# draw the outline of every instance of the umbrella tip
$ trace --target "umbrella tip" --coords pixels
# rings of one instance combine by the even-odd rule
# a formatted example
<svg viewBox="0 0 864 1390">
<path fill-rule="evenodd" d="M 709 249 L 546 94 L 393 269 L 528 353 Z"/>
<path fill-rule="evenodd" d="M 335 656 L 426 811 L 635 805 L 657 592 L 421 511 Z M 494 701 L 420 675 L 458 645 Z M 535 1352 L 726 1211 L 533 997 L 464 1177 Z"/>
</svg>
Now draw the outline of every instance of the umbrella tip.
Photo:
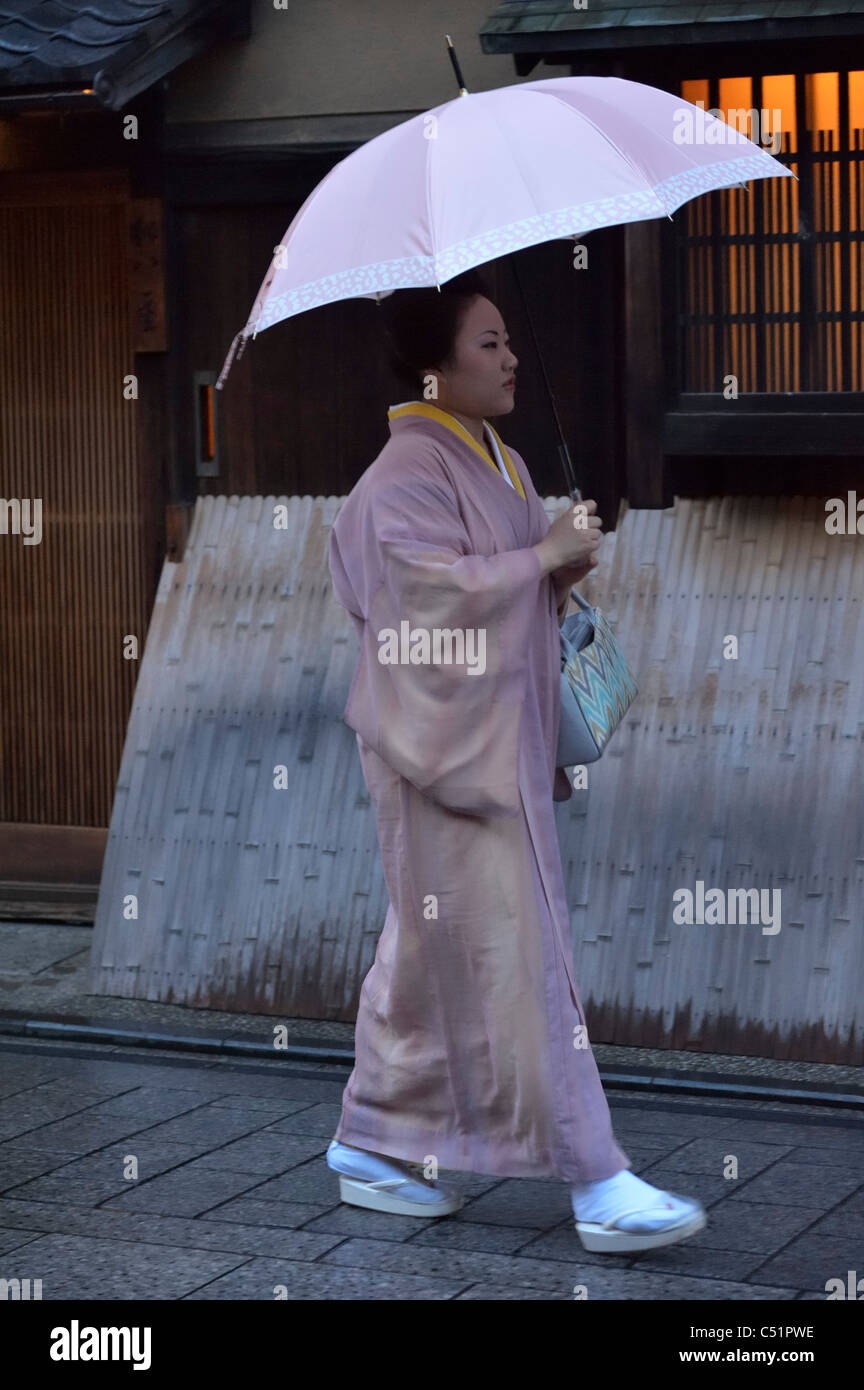
<svg viewBox="0 0 864 1390">
<path fill-rule="evenodd" d="M 459 89 L 460 96 L 464 96 L 468 95 L 464 80 L 452 40 L 450 34 L 445 34 L 445 38 L 448 50 L 448 54 Z"/>
</svg>

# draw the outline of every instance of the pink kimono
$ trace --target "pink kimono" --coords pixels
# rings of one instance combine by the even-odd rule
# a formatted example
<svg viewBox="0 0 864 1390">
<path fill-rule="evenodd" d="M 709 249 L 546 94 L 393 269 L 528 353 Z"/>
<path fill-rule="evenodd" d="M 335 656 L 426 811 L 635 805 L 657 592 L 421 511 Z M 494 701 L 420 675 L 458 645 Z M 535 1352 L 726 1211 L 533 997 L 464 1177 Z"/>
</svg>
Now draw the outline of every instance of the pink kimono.
<svg viewBox="0 0 864 1390">
<path fill-rule="evenodd" d="M 362 986 L 356 1029 L 356 1064 L 346 1087 L 336 1138 L 350 1145 L 405 1160 L 500 1176 L 554 1176 L 572 1182 L 604 1179 L 631 1164 L 614 1138 L 574 976 L 569 921 L 552 801 L 572 795 L 565 773 L 555 767 L 560 701 L 560 658 L 554 586 L 533 549 L 550 524 L 522 458 L 493 435 L 516 487 L 510 485 L 459 421 L 429 403 L 407 403 L 389 410 L 391 438 L 348 496 L 332 527 L 330 567 L 336 599 L 352 614 L 362 649 L 343 717 L 356 734 L 364 776 L 372 800 L 390 904 L 371 968 Z"/>
</svg>

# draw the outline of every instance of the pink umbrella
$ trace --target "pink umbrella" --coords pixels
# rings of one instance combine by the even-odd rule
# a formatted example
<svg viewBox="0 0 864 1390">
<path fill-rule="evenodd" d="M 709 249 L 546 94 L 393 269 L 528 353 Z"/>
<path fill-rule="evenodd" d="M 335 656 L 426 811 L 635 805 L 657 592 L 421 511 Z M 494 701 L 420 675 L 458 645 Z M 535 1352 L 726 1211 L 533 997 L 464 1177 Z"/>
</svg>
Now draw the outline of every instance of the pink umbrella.
<svg viewBox="0 0 864 1390">
<path fill-rule="evenodd" d="M 221 389 L 233 360 L 250 336 L 292 315 L 347 297 L 379 298 L 399 288 L 437 286 L 473 266 L 550 239 L 576 237 L 600 227 L 669 215 L 692 197 L 753 178 L 794 175 L 788 168 L 732 127 L 677 96 L 648 85 L 614 77 L 554 78 L 468 94 L 450 46 L 461 95 L 402 123 L 363 145 L 336 165 L 306 199 L 276 250 L 244 328 L 235 336 L 216 385 Z M 571 492 L 573 488 L 565 444 L 562 451 Z"/>
</svg>

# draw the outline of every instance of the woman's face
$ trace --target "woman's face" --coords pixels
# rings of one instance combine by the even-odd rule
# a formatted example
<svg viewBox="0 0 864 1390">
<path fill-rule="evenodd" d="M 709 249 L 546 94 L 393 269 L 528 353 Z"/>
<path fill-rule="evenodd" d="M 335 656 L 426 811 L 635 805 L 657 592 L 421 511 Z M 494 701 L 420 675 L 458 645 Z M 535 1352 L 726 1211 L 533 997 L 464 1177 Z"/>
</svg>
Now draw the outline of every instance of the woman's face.
<svg viewBox="0 0 864 1390">
<path fill-rule="evenodd" d="M 435 375 L 438 383 L 438 397 L 424 397 L 444 410 L 479 419 L 493 417 L 509 413 L 515 405 L 515 371 L 518 361 L 509 346 L 509 341 L 501 314 L 487 298 L 477 294 L 464 310 L 449 361 L 438 368 L 430 368 L 426 375 Z"/>
</svg>

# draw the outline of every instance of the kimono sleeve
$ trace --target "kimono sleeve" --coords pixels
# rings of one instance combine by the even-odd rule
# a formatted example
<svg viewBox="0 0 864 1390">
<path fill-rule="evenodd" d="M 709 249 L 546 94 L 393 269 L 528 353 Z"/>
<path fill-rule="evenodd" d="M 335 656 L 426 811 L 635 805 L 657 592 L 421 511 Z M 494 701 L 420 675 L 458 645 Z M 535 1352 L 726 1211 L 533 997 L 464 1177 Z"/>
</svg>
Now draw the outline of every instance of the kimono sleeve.
<svg viewBox="0 0 864 1390">
<path fill-rule="evenodd" d="M 368 498 L 361 543 L 367 569 L 375 570 L 361 637 L 361 659 L 344 718 L 388 765 L 428 797 L 451 810 L 477 816 L 514 816 L 522 810 L 518 779 L 520 721 L 532 648 L 531 627 L 537 620 L 541 566 L 535 550 L 527 548 L 487 556 L 473 553 L 456 494 L 445 481 L 426 474 L 383 482 Z"/>
</svg>

